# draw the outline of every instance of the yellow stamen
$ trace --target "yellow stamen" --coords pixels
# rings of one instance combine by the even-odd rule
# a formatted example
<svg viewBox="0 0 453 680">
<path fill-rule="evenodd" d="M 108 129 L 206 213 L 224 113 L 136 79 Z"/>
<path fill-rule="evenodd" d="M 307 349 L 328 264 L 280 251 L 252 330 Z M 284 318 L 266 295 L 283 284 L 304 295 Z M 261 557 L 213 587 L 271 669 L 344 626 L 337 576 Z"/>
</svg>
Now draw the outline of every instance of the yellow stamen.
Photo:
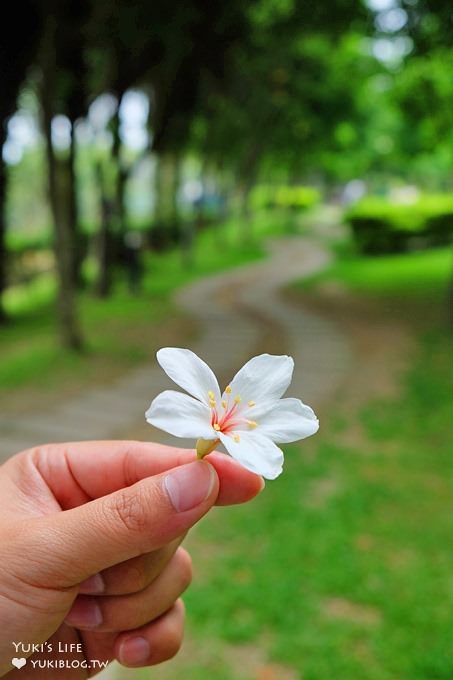
<svg viewBox="0 0 453 680">
<path fill-rule="evenodd" d="M 227 403 L 224 399 L 223 401 L 222 399 L 221 404 L 224 410 L 225 409 L 227 408 Z"/>
<path fill-rule="evenodd" d="M 251 399 L 248 403 L 248 406 L 251 407 L 255 406 L 256 404 L 256 402 L 252 400 Z"/>
<path fill-rule="evenodd" d="M 256 428 L 257 426 L 257 422 L 250 420 L 245 421 L 247 422 L 248 426 L 252 429 Z"/>
<path fill-rule="evenodd" d="M 220 431 L 220 429 L 221 429 L 219 424 L 218 423 L 214 423 L 213 427 L 216 431 Z"/>
<path fill-rule="evenodd" d="M 214 392 L 210 390 L 209 392 L 208 390 L 208 394 L 209 400 L 215 400 L 215 396 Z"/>
<path fill-rule="evenodd" d="M 228 394 L 230 394 L 232 390 L 231 386 L 228 385 L 225 389 L 225 393 Z"/>
<path fill-rule="evenodd" d="M 209 403 L 212 408 L 215 408 L 216 407 L 216 403 L 215 399 L 211 399 L 210 398 Z"/>
<path fill-rule="evenodd" d="M 240 443 L 240 437 L 239 435 L 235 435 L 233 438 L 236 443 Z"/>
<path fill-rule="evenodd" d="M 241 402 L 241 398 L 240 395 L 236 395 L 238 396 L 235 396 L 234 400 L 236 404 L 239 404 Z"/>
</svg>

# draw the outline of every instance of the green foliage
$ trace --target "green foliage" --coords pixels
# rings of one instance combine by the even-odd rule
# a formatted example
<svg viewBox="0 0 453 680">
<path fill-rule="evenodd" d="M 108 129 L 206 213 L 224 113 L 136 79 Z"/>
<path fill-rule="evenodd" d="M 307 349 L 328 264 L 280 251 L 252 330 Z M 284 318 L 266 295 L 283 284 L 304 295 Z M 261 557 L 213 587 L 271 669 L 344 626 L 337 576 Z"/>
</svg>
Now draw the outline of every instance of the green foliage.
<svg viewBox="0 0 453 680">
<path fill-rule="evenodd" d="M 399 254 L 386 255 L 378 257 L 356 257 L 350 255 L 336 262 L 324 272 L 297 284 L 296 287 L 310 291 L 321 283 L 339 280 L 355 293 L 361 293 L 381 300 L 387 307 L 387 302 L 393 300 L 408 306 L 412 303 L 419 309 L 427 307 L 440 306 L 446 298 L 448 283 L 452 265 L 452 253 L 448 247 Z"/>
<path fill-rule="evenodd" d="M 296 211 L 305 210 L 314 206 L 320 202 L 321 196 L 320 192 L 316 188 L 301 186 L 285 186 L 257 185 L 250 194 L 250 203 L 253 208 L 285 208 L 292 209 Z"/>
<path fill-rule="evenodd" d="M 393 85 L 389 95 L 399 114 L 399 128 L 394 137 L 397 141 L 395 149 L 397 153 L 396 158 L 407 174 L 423 185 L 448 188 L 448 180 L 453 160 L 453 83 L 450 75 L 453 68 L 453 54 L 450 48 L 445 47 L 433 50 L 426 54 L 410 57 L 405 65 L 393 76 Z"/>
<path fill-rule="evenodd" d="M 351 29 L 351 25 L 359 29 L 367 13 L 364 5 L 339 2 L 320 5 L 308 13 L 303 3 L 262 0 L 253 6 L 250 34 L 235 53 L 235 64 L 224 91 L 207 95 L 207 109 L 200 112 L 204 119 L 204 124 L 198 119 L 194 131 L 193 141 L 199 151 L 224 167 L 230 167 L 239 181 L 249 183 L 261 176 L 266 181 L 292 182 L 312 170 L 326 170 L 325 156 L 329 155 L 328 164 L 336 153 L 344 151 L 346 147 L 335 144 L 337 125 L 343 124 L 353 131 L 354 139 L 347 135 L 347 145 L 359 147 L 360 115 L 357 110 L 357 93 L 367 75 L 376 70 L 376 60 L 364 56 L 360 36 Z"/>
<path fill-rule="evenodd" d="M 7 232 L 7 237 L 6 239 L 8 251 L 15 254 L 19 254 L 31 251 L 49 250 L 52 247 L 53 239 L 51 232 L 46 230 L 39 233 L 33 233 L 29 234 L 20 232 Z"/>
<path fill-rule="evenodd" d="M 453 194 L 439 195 L 425 195 L 410 203 L 396 203 L 384 198 L 376 197 L 367 197 L 358 202 L 346 212 L 345 219 L 350 224 L 355 241 L 360 251 L 364 253 L 377 253 L 396 252 L 406 250 L 415 238 L 427 245 L 444 244 L 449 244 L 453 231 Z"/>
</svg>

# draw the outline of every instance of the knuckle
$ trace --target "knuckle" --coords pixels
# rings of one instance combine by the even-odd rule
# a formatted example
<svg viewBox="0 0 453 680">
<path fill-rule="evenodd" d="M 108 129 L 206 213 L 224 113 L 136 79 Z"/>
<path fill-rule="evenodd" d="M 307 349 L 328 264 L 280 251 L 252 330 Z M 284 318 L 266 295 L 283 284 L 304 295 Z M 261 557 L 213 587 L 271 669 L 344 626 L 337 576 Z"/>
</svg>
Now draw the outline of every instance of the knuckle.
<svg viewBox="0 0 453 680">
<path fill-rule="evenodd" d="M 122 580 L 124 585 L 127 585 L 131 592 L 138 592 L 146 588 L 148 584 L 147 574 L 145 567 L 145 560 L 143 556 L 135 558 L 129 564 L 125 563 L 123 566 L 124 572 Z"/>
<path fill-rule="evenodd" d="M 184 625 L 186 610 L 184 602 L 182 598 L 178 598 L 176 602 L 175 603 L 174 608 L 177 614 L 180 618 L 182 622 L 182 626 Z"/>
<path fill-rule="evenodd" d="M 176 553 L 175 556 L 178 561 L 178 572 L 180 583 L 181 589 L 182 593 L 191 583 L 193 574 L 192 561 L 190 554 L 183 548 L 179 548 Z"/>
<path fill-rule="evenodd" d="M 113 518 L 116 523 L 121 525 L 128 533 L 131 532 L 138 534 L 143 533 L 147 529 L 149 522 L 148 514 L 147 510 L 148 506 L 143 496 L 138 489 L 125 489 L 113 495 L 109 503 L 108 509 Z"/>
<path fill-rule="evenodd" d="M 126 486 L 130 486 L 135 483 L 140 479 L 140 475 L 138 473 L 137 454 L 137 450 L 141 443 L 134 441 L 124 441 L 125 452 L 123 462 L 123 472 Z"/>
</svg>

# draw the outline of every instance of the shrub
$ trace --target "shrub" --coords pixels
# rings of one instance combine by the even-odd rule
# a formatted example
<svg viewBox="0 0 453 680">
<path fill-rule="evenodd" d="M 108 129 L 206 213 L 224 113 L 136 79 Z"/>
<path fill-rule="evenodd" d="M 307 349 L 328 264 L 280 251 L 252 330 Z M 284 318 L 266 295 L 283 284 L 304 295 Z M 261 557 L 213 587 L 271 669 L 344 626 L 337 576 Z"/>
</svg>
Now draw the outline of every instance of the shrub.
<svg viewBox="0 0 453 680">
<path fill-rule="evenodd" d="M 284 208 L 297 211 L 305 210 L 319 203 L 321 198 L 320 192 L 316 188 L 303 186 L 282 186 L 258 185 L 251 193 L 250 201 L 253 208 Z"/>
<path fill-rule="evenodd" d="M 411 203 L 393 203 L 387 199 L 376 197 L 365 197 L 346 212 L 345 218 L 351 227 L 354 239 L 360 251 L 369 254 L 389 253 L 405 251 L 416 245 L 420 246 L 443 245 L 450 243 L 453 232 L 453 195 L 425 195 Z"/>
<path fill-rule="evenodd" d="M 52 248 L 53 239 L 49 230 L 41 233 L 32 235 L 24 233 L 7 232 L 7 248 L 10 253 L 18 255 L 26 252 L 33 251 L 47 250 Z"/>
</svg>

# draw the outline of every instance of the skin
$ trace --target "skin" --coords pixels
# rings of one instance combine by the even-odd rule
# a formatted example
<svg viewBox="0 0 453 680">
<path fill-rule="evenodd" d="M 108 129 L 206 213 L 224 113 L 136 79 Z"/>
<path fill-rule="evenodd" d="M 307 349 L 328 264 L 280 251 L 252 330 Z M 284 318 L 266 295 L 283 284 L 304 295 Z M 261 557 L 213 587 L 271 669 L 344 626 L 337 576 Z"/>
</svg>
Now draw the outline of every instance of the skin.
<svg viewBox="0 0 453 680">
<path fill-rule="evenodd" d="M 256 496 L 264 486 L 261 478 L 249 472 L 223 454 L 213 453 L 203 460 L 195 462 L 196 452 L 148 443 L 121 441 L 103 441 L 41 446 L 16 455 L 0 467 L 0 624 L 2 631 L 0 646 L 0 676 L 13 679 L 36 678 L 78 680 L 96 675 L 100 668 L 33 668 L 32 660 L 108 661 L 116 658 L 124 665 L 134 667 L 158 664 L 174 656 L 181 645 L 184 623 L 184 608 L 180 597 L 192 580 L 190 555 L 180 545 L 188 530 L 206 514 L 213 505 L 227 505 L 245 502 Z M 189 494 L 192 507 L 174 507 L 168 492 L 171 484 L 168 480 L 175 473 L 184 475 L 181 493 Z M 137 656 L 137 636 L 147 641 L 150 647 L 145 658 Z M 27 664 L 19 670 L 12 669 L 12 657 L 27 657 Z M 29 643 L 42 643 L 44 648 L 35 653 L 23 649 Z M 181 506 L 181 497 L 177 495 L 177 506 Z M 12 641 L 22 644 L 16 650 Z"/>
</svg>

